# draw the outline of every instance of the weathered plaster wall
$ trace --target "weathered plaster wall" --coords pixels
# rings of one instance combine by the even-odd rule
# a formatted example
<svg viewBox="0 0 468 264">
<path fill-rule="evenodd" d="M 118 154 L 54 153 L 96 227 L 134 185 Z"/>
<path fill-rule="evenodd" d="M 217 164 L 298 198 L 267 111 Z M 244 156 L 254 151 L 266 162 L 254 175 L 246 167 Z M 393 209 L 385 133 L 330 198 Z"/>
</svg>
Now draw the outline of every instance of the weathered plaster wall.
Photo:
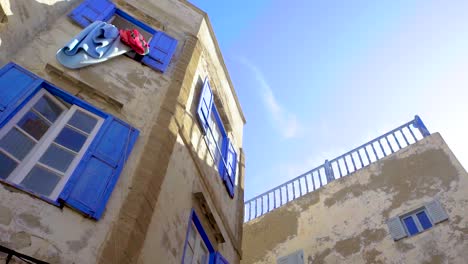
<svg viewBox="0 0 468 264">
<path fill-rule="evenodd" d="M 183 253 L 183 247 L 188 226 L 191 209 L 195 209 L 202 222 L 207 233 L 216 250 L 220 251 L 232 264 L 239 263 L 241 251 L 242 220 L 243 216 L 243 191 L 241 187 L 236 188 L 234 200 L 230 198 L 216 168 L 212 157 L 208 150 L 197 119 L 196 110 L 204 78 L 209 77 L 213 89 L 218 97 L 217 106 L 231 109 L 223 122 L 229 123 L 232 128 L 229 134 L 235 145 L 237 152 L 241 153 L 242 135 L 244 122 L 232 89 L 226 79 L 227 74 L 221 65 L 217 54 L 205 44 L 209 43 L 213 44 L 212 36 L 204 33 L 199 35 L 182 85 L 182 89 L 177 98 L 176 116 L 174 124 L 177 135 L 175 144 L 172 149 L 168 167 L 162 183 L 152 219 L 148 231 L 151 235 L 146 237 L 139 261 L 143 263 L 149 263 L 156 258 L 164 259 L 166 263 L 180 263 Z M 212 214 L 225 242 L 217 243 L 215 236 L 215 230 L 200 209 L 200 204 L 193 194 L 198 192 L 202 192 L 206 198 L 208 209 Z M 244 179 L 243 162 L 239 162 L 238 177 Z"/>
<path fill-rule="evenodd" d="M 47 29 L 58 18 L 69 11 L 79 0 L 0 0 L 0 66 L 9 61 L 20 49 L 28 45 L 34 38 L 37 34 Z M 3 12 L 5 16 L 1 16 Z"/>
<path fill-rule="evenodd" d="M 186 78 L 188 62 L 193 56 L 199 26 L 203 18 L 202 12 L 178 0 L 154 1 L 115 1 L 121 8 L 151 26 L 163 30 L 179 40 L 177 50 L 167 71 L 163 75 L 128 58 L 121 56 L 107 62 L 78 70 L 69 70 L 56 63 L 55 52 L 81 29 L 65 16 L 79 1 L 55 1 L 1 0 L 2 10 L 9 10 L 8 21 L 0 30 L 0 62 L 14 61 L 60 87 L 104 110 L 115 115 L 140 129 L 141 134 L 112 194 L 102 219 L 98 221 L 87 219 L 68 208 L 60 209 L 0 183 L 0 243 L 23 253 L 54 263 L 130 263 L 137 259 L 144 241 L 161 186 L 172 152 L 176 145 L 171 121 L 176 116 L 174 99 L 182 90 L 182 84 Z M 186 158 L 176 156 L 173 162 Z M 23 17 L 27 13 L 35 16 Z M 23 33 L 27 26 L 28 33 Z"/>
<path fill-rule="evenodd" d="M 468 203 L 468 175 L 441 137 L 436 133 L 347 177 L 335 181 L 316 191 L 306 195 L 288 204 L 244 225 L 243 264 L 276 263 L 276 258 L 304 249 L 304 263 L 465 263 L 468 256 L 468 214 L 466 210 Z M 415 209 L 437 197 L 449 215 L 449 219 L 420 234 L 394 242 L 390 236 L 386 224 L 387 219 Z"/>
</svg>

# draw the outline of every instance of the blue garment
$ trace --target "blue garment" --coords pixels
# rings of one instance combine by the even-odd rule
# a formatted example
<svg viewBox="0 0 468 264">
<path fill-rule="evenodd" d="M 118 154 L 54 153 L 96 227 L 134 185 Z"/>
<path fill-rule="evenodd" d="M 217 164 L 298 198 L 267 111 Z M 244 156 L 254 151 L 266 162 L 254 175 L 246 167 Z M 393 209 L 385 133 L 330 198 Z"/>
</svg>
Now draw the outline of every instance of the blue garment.
<svg viewBox="0 0 468 264">
<path fill-rule="evenodd" d="M 95 21 L 84 29 L 62 48 L 57 52 L 56 57 L 61 64 L 68 68 L 75 69 L 102 62 L 123 54 L 131 50 L 131 48 L 120 41 L 119 30 L 114 26 L 102 21 Z"/>
</svg>

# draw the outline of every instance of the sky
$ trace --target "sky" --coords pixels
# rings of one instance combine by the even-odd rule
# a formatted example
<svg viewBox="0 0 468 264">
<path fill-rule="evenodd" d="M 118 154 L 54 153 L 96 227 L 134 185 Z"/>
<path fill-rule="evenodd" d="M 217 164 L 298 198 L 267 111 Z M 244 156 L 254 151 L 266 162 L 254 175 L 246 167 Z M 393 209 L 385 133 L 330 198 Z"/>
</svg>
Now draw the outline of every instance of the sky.
<svg viewBox="0 0 468 264">
<path fill-rule="evenodd" d="M 465 168 L 468 166 L 468 15 L 468 0 L 439 1 L 435 0 L 390 0 L 386 1 L 362 0 L 314 0 L 268 1 L 264 0 L 246 1 L 192 0 L 191 2 L 208 13 L 241 105 L 247 120 L 244 130 L 243 146 L 246 157 L 245 200 L 249 199 L 322 164 L 327 159 L 332 159 L 412 119 L 418 113 L 431 133 L 439 132 Z"/>
</svg>

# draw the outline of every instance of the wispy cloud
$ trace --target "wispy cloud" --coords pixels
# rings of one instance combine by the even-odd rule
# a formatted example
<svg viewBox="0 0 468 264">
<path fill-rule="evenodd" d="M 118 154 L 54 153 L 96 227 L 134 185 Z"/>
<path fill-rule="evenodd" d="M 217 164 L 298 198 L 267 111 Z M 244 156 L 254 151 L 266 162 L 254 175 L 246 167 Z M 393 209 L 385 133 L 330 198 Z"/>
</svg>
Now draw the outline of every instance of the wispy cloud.
<svg viewBox="0 0 468 264">
<path fill-rule="evenodd" d="M 301 129 L 301 125 L 296 115 L 290 112 L 281 105 L 280 104 L 275 96 L 271 87 L 266 78 L 259 68 L 254 65 L 254 64 L 244 57 L 239 58 L 239 62 L 249 69 L 258 83 L 259 91 L 261 97 L 265 106 L 270 113 L 272 121 L 274 121 L 274 125 L 280 132 L 284 138 L 294 138 L 298 136 Z"/>
</svg>

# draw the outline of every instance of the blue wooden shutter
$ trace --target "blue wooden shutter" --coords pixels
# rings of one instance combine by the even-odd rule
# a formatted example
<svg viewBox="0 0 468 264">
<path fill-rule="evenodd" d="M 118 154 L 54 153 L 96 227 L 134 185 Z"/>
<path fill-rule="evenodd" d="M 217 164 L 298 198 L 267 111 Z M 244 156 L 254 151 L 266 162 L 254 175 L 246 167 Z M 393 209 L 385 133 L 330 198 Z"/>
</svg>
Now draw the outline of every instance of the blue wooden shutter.
<svg viewBox="0 0 468 264">
<path fill-rule="evenodd" d="M 212 92 L 208 78 L 206 78 L 204 82 L 200 97 L 199 104 L 197 110 L 197 115 L 200 123 L 202 127 L 202 131 L 206 134 L 207 129 L 209 125 L 209 116 L 210 116 L 214 101 L 213 92 Z"/>
<path fill-rule="evenodd" d="M 99 219 L 104 211 L 107 202 L 120 174 L 138 136 L 139 131 L 119 119 L 109 116 L 105 121 L 82 160 L 71 177 L 60 196 L 59 201 L 95 219 Z"/>
<path fill-rule="evenodd" d="M 235 179 L 237 164 L 237 154 L 233 145 L 231 141 L 226 136 L 225 143 L 225 148 L 224 154 L 223 156 L 225 161 L 226 167 L 224 171 L 223 172 L 224 174 L 223 179 L 231 197 L 231 198 L 234 197 L 234 193 Z"/>
<path fill-rule="evenodd" d="M 13 115 L 15 113 L 20 109 L 20 106 L 26 104 L 26 99 L 30 98 L 40 85 L 42 83 L 42 79 L 15 64 L 10 62 L 0 69 L 0 128 L 4 126 Z"/>
<path fill-rule="evenodd" d="M 218 252 L 216 252 L 215 255 L 215 259 L 214 264 L 229 264 L 229 262 Z"/>
<path fill-rule="evenodd" d="M 116 7 L 111 1 L 107 0 L 85 0 L 76 8 L 69 14 L 69 17 L 82 27 L 86 27 L 93 22 L 98 20 L 102 21 L 106 21 L 110 19 L 115 12 Z"/>
<path fill-rule="evenodd" d="M 142 62 L 146 65 L 156 70 L 163 72 L 166 70 L 176 49 L 177 44 L 177 40 L 168 35 L 163 32 L 156 32 L 153 36 L 149 43 L 150 53 L 143 57 Z"/>
</svg>

